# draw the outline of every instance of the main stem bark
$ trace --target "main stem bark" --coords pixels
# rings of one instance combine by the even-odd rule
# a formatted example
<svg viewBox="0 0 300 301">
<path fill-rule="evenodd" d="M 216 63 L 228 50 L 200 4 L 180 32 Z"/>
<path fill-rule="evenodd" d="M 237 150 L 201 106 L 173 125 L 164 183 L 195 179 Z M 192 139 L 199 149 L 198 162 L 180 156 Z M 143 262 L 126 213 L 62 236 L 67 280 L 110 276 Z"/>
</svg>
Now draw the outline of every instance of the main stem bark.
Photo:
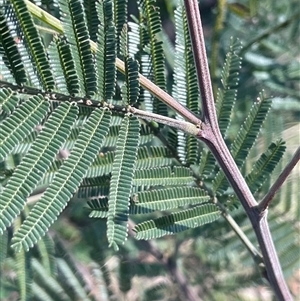
<svg viewBox="0 0 300 301">
<path fill-rule="evenodd" d="M 258 210 L 257 203 L 229 151 L 220 132 L 216 114 L 214 101 L 211 82 L 206 53 L 203 33 L 199 9 L 197 0 L 184 0 L 191 39 L 199 86 L 202 98 L 203 124 L 198 138 L 205 142 L 212 152 L 225 174 L 242 204 L 250 220 L 258 240 L 262 253 L 265 265 L 266 276 L 276 295 L 279 300 L 292 300 L 292 297 L 285 281 L 267 222 L 267 211 L 261 212 Z"/>
</svg>

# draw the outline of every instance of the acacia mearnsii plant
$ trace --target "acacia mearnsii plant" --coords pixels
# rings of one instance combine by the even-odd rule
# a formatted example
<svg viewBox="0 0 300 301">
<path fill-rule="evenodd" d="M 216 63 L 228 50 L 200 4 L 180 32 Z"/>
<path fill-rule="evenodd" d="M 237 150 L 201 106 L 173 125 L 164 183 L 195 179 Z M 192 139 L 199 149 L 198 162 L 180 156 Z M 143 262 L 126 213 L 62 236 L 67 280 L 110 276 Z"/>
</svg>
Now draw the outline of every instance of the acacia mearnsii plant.
<svg viewBox="0 0 300 301">
<path fill-rule="evenodd" d="M 285 279 L 290 277 L 299 266 L 298 243 L 290 228 L 295 226 L 299 211 L 295 201 L 297 190 L 295 177 L 271 204 L 276 193 L 299 160 L 299 149 L 282 163 L 287 148 L 279 134 L 282 130 L 277 123 L 279 133 L 272 135 L 272 113 L 268 117 L 273 100 L 262 92 L 253 97 L 239 81 L 242 55 L 246 57 L 246 68 L 254 64 L 249 49 L 275 31 L 295 22 L 295 14 L 289 21 L 261 34 L 243 49 L 239 40 L 225 35 L 226 41 L 222 41 L 221 32 L 225 9 L 223 1 L 219 3 L 211 50 L 211 81 L 198 5 L 194 0 L 178 1 L 174 5 L 175 47 L 162 29 L 159 9 L 154 0 L 141 0 L 133 2 L 138 12 L 128 18 L 128 0 L 77 0 L 37 1 L 1 1 L 0 20 L 0 127 L 0 165 L 1 299 L 7 300 L 13 296 L 21 300 L 156 300 L 244 300 L 244 289 L 268 284 L 277 300 L 293 300 Z M 218 71 L 218 52 L 222 43 L 227 47 L 223 68 Z M 245 13 L 245 7 L 233 4 L 227 7 L 238 15 Z M 256 11 L 256 0 L 252 4 L 249 15 Z M 116 264 L 110 265 L 108 258 L 113 258 Z M 236 23 L 230 19 L 229 26 Z"/>
</svg>

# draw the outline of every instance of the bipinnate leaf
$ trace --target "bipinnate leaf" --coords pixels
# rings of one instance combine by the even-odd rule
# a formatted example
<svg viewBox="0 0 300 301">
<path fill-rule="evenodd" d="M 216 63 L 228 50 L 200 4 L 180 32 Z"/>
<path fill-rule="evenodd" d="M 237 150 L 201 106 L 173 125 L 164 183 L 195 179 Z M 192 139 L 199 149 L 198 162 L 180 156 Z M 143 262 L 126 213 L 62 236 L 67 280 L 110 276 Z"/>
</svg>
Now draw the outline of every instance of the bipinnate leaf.
<svg viewBox="0 0 300 301">
<path fill-rule="evenodd" d="M 72 105 L 69 103 L 64 103 L 59 106 L 52 114 L 49 119 L 44 125 L 43 129 L 35 141 L 29 151 L 18 166 L 0 195 L 0 234 L 8 226 L 9 226 L 25 205 L 27 198 L 42 178 L 61 147 L 67 138 L 70 130 L 77 116 L 78 111 L 77 107 Z"/>
<path fill-rule="evenodd" d="M 139 143 L 139 120 L 135 117 L 125 116 L 122 123 L 116 147 L 116 153 L 112 169 L 111 186 L 110 186 L 108 206 L 107 234 L 109 245 L 117 249 L 119 245 L 124 243 L 127 237 L 127 225 L 129 210 L 129 202 L 137 156 L 137 152 Z"/>
<path fill-rule="evenodd" d="M 62 165 L 42 197 L 35 205 L 22 225 L 13 238 L 13 243 L 12 247 L 18 252 L 22 247 L 27 250 L 35 244 L 46 232 L 51 225 L 57 218 L 77 189 L 85 175 L 87 170 L 99 152 L 100 149 L 109 128 L 111 114 L 108 110 L 96 109 L 91 115 L 81 131 L 72 151 L 68 158 Z"/>
<path fill-rule="evenodd" d="M 133 229 L 136 233 L 136 239 L 142 239 L 147 240 L 160 237 L 165 235 L 169 235 L 200 226 L 214 221 L 220 217 L 220 211 L 216 205 L 207 203 L 207 204 L 200 205 L 193 208 L 173 213 L 169 215 L 165 216 L 152 220 L 147 221 L 139 224 Z"/>
</svg>

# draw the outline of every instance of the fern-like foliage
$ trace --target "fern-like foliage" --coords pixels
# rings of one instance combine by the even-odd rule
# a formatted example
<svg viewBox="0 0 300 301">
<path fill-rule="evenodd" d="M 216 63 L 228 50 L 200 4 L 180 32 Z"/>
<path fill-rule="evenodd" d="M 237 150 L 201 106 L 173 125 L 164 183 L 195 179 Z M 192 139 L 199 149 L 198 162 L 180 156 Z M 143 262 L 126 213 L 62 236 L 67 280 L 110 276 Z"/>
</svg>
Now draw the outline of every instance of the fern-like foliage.
<svg viewBox="0 0 300 301">
<path fill-rule="evenodd" d="M 97 87 L 98 93 L 102 99 L 100 100 L 111 100 L 115 92 L 116 71 L 115 64 L 116 55 L 117 51 L 116 40 L 116 31 L 115 26 L 113 20 L 113 10 L 111 1 L 104 0 L 99 2 L 96 6 L 98 15 L 99 23 L 97 38 L 97 45 L 96 62 L 98 78 L 97 83 Z"/>
<path fill-rule="evenodd" d="M 162 115 L 175 115 L 167 107 L 140 87 L 138 70 L 166 91 L 165 66 L 162 39 L 162 30 L 159 11 L 152 0 L 139 1 L 139 17 L 136 23 L 126 21 L 127 1 L 102 0 L 95 3 L 88 1 L 57 1 L 60 17 L 52 24 L 56 32 L 45 45 L 42 29 L 38 31 L 24 1 L 18 0 L 8 4 L 8 16 L 1 9 L 0 20 L 0 55 L 9 74 L 0 83 L 0 162 L 1 166 L 0 215 L 0 228 L 2 234 L 22 212 L 28 199 L 40 189 L 45 190 L 30 210 L 24 221 L 14 233 L 12 245 L 16 251 L 27 250 L 38 242 L 37 247 L 49 274 L 55 273 L 50 257 L 41 255 L 48 252 L 46 240 L 41 240 L 70 200 L 85 199 L 90 207 L 90 217 L 107 219 L 107 237 L 109 244 L 116 249 L 126 241 L 129 215 L 144 214 L 145 221 L 136 225 L 137 239 L 147 239 L 175 233 L 212 222 L 220 216 L 220 211 L 213 198 L 216 194 L 222 200 L 227 198 L 226 190 L 228 186 L 223 173 L 219 171 L 211 154 L 201 150 L 195 138 L 153 123 L 143 123 L 128 113 L 132 107 L 145 108 Z M 194 113 L 198 113 L 199 95 L 184 6 L 181 1 L 177 7 L 175 16 L 176 32 L 174 71 L 173 95 Z M 240 63 L 238 42 L 232 42 L 222 74 L 222 84 L 217 101 L 218 113 L 221 132 L 226 135 L 235 100 Z M 254 105 L 230 149 L 239 167 L 242 168 L 249 151 L 253 147 L 271 103 L 262 97 Z M 246 178 L 253 192 L 259 191 L 263 182 L 272 171 L 283 153 L 284 147 L 280 141 L 271 145 L 256 163 Z M 116 61 L 117 55 L 124 60 L 125 74 L 121 75 L 116 72 Z M 200 181 L 216 175 L 212 185 L 206 186 Z M 20 37 L 19 46 L 15 41 L 16 32 Z M 38 264 L 32 261 L 33 269 L 39 270 Z M 69 269 L 62 264 L 61 269 L 68 273 Z M 156 215 L 163 211 L 165 215 L 161 218 Z"/>
<path fill-rule="evenodd" d="M 61 167 L 58 173 L 40 200 L 34 207 L 25 221 L 14 237 L 14 242 L 13 246 L 18 250 L 22 247 L 27 250 L 43 236 L 47 230 L 63 209 L 76 190 L 85 175 L 87 169 L 94 159 L 101 146 L 101 144 L 107 132 L 110 121 L 110 113 L 100 109 L 94 111 L 86 123 L 85 129 L 81 132 L 73 149 L 70 155 Z"/>
<path fill-rule="evenodd" d="M 192 187 L 171 187 L 171 188 L 151 190 L 147 191 L 138 192 L 132 195 L 131 200 L 129 211 L 130 214 L 144 214 L 151 213 L 155 211 L 163 211 L 185 207 L 189 205 L 196 205 L 196 204 L 208 202 L 210 198 L 203 190 Z M 98 217 L 100 218 L 107 217 L 108 205 L 108 199 L 105 197 L 99 197 L 101 198 L 93 199 L 87 203 L 92 210 L 89 216 L 92 217 Z"/>
<path fill-rule="evenodd" d="M 281 139 L 275 143 L 271 144 L 266 152 L 261 155 L 259 159 L 255 163 L 251 171 L 246 177 L 246 181 L 250 188 L 253 194 L 263 185 L 265 181 L 272 173 L 277 164 L 281 160 L 285 150 L 286 149 L 285 144 Z"/>
<path fill-rule="evenodd" d="M 166 89 L 165 70 L 164 56 L 163 52 L 162 41 L 158 40 L 158 35 L 161 31 L 161 25 L 159 13 L 159 9 L 156 5 L 154 0 L 140 0 L 138 2 L 140 13 L 140 27 L 141 37 L 140 42 L 143 46 L 142 51 L 150 54 L 149 60 L 150 58 L 151 64 L 146 68 L 150 71 L 151 78 L 156 85 L 165 90 Z M 153 112 L 163 115 L 167 115 L 167 108 L 165 104 L 164 104 L 155 97 L 153 100 Z M 140 65 L 143 65 L 142 61 Z"/>
<path fill-rule="evenodd" d="M 10 114 L 14 109 L 18 103 L 18 97 L 16 97 L 15 93 L 10 89 L 2 89 L 0 92 L 0 113 L 1 115 L 4 111 L 6 114 Z"/>
<path fill-rule="evenodd" d="M 188 168 L 180 167 L 175 167 L 173 172 L 169 166 L 164 168 L 156 168 L 137 170 L 134 176 L 133 184 L 136 186 L 158 186 L 162 185 L 166 186 L 173 185 L 187 185 L 193 183 L 194 179 L 191 174 L 191 172 Z"/>
<path fill-rule="evenodd" d="M 90 48 L 89 39 L 89 35 L 88 30 L 86 24 L 83 4 L 79 1 L 60 1 L 60 6 L 62 23 L 67 41 L 70 45 L 74 45 L 77 47 L 72 47 L 71 51 L 75 65 L 76 73 L 78 77 L 80 89 L 79 92 L 80 95 L 92 96 L 96 91 L 96 77 L 95 70 L 93 62 L 92 53 Z"/>
<path fill-rule="evenodd" d="M 49 48 L 49 53 L 54 60 L 50 61 L 57 79 L 57 84 L 59 91 L 65 91 L 71 94 L 77 94 L 79 91 L 79 79 L 76 75 L 75 63 L 72 54 L 71 50 L 70 45 L 65 38 L 61 37 L 55 37 L 54 39 L 53 48 L 51 44 Z M 55 58 L 59 57 L 59 60 L 55 59 Z"/>
<path fill-rule="evenodd" d="M 18 84 L 25 84 L 27 79 L 25 69 L 19 52 L 16 44 L 13 39 L 14 38 L 10 35 L 10 31 L 3 14 L 1 10 L 0 15 L 0 52 L 2 56 L 4 62 L 8 68 Z"/>
<path fill-rule="evenodd" d="M 51 116 L 45 125 L 45 129 L 40 134 L 33 144 L 30 150 L 24 158 L 14 174 L 10 179 L 1 194 L 1 215 L 3 218 L 1 221 L 1 231 L 3 231 L 5 227 L 9 226 L 13 220 L 20 212 L 23 208 L 26 202 L 26 199 L 35 188 L 41 179 L 60 148 L 67 137 L 68 131 L 74 122 L 77 115 L 77 111 L 76 107 L 69 104 L 61 104 Z M 10 208 L 14 208 L 13 212 Z"/>
<path fill-rule="evenodd" d="M 128 10 L 127 8 L 128 4 L 128 0 L 114 0 L 113 3 L 114 12 L 113 13 L 114 19 L 114 23 L 116 28 L 116 32 L 117 36 L 120 36 L 123 28 L 124 24 L 127 24 L 127 18 Z M 118 40 L 117 45 L 117 50 L 121 50 L 120 49 L 121 40 Z"/>
<path fill-rule="evenodd" d="M 176 37 L 175 58 L 173 96 L 180 102 L 192 111 L 197 114 L 198 110 L 199 91 L 197 83 L 195 66 L 193 62 L 193 56 L 186 17 L 184 7 L 182 1 L 181 1 L 175 12 L 176 33 L 177 33 Z M 197 156 L 197 141 L 195 137 L 187 135 L 182 132 L 178 132 L 178 154 L 183 162 L 189 165 L 195 163 Z M 183 119 L 180 115 L 176 113 L 176 118 Z"/>
<path fill-rule="evenodd" d="M 91 0 L 84 0 L 83 5 L 84 3 L 84 7 L 86 18 L 87 26 L 90 37 L 90 38 L 92 41 L 96 41 L 97 39 L 97 32 L 99 24 L 99 20 L 97 14 L 96 3 L 98 2 Z"/>
<path fill-rule="evenodd" d="M 25 250 L 21 250 L 21 252 L 16 252 L 15 256 L 16 264 L 16 271 L 18 275 L 18 285 L 20 297 L 21 300 L 28 300 L 32 298 L 32 269 L 30 261 L 30 253 L 26 252 Z M 19 218 L 15 221 L 14 225 L 15 229 L 19 228 L 21 224 L 21 219 Z"/>
<path fill-rule="evenodd" d="M 265 99 L 262 94 L 258 98 L 256 103 L 254 103 L 250 111 L 248 116 L 240 130 L 237 135 L 231 147 L 231 151 L 232 155 L 235 160 L 238 167 L 242 167 L 248 155 L 256 140 L 264 121 L 271 106 L 271 102 L 270 99 Z M 224 192 L 228 186 L 228 182 L 226 181 L 224 173 L 220 171 L 213 182 L 213 190 L 219 193 Z"/>
<path fill-rule="evenodd" d="M 4 292 L 18 292 L 20 300 L 97 300 L 101 291 L 101 300 L 121 298 L 132 289 L 146 300 L 168 300 L 169 295 L 153 296 L 160 291 L 177 291 L 176 283 L 153 281 L 149 287 L 143 277 L 140 291 L 132 278 L 139 279 L 147 271 L 147 275 L 164 275 L 173 268 L 172 260 L 182 261 L 183 266 L 194 272 L 190 261 L 182 256 L 193 258 L 192 265 L 201 257 L 201 265 L 210 269 L 201 275 L 195 273 L 195 281 L 205 283 L 207 276 L 210 290 L 214 279 L 219 280 L 219 269 L 230 263 L 229 273 L 237 261 L 252 277 L 240 277 L 243 284 L 248 279 L 256 281 L 257 273 L 248 267 L 252 261 L 239 239 L 220 216 L 225 213 L 224 205 L 238 204 L 213 156 L 193 137 L 153 122 L 139 120 L 129 113 L 133 107 L 171 117 L 182 118 L 140 86 L 138 71 L 165 90 L 172 91 L 172 96 L 194 113 L 199 114 L 199 94 L 183 2 L 177 0 L 174 18 L 176 33 L 174 48 L 162 30 L 159 10 L 153 0 L 138 0 L 139 15 L 128 22 L 128 0 L 41 0 L 42 10 L 36 6 L 37 1 L 17 0 L 5 2 L 6 6 L 0 6 L 0 229 L 0 266 Z M 239 107 L 243 99 L 236 103 L 240 65 L 240 43 L 235 40 L 224 39 L 225 44 L 230 44 L 221 76 L 221 83 L 216 102 L 220 129 L 252 192 L 260 199 L 274 179 L 272 175 L 280 172 L 285 146 L 282 140 L 273 141 L 270 127 L 264 133 L 263 146 L 257 146 L 257 138 L 262 126 L 268 127 L 272 122 L 264 123 L 271 103 L 262 96 L 249 111 L 245 111 L 246 119 L 234 139 L 229 134 L 237 126 L 234 118 L 243 118 Z M 298 265 L 298 244 L 291 229 L 299 217 L 298 182 L 291 179 L 281 191 L 273 212 L 269 214 L 270 226 L 284 271 L 289 276 Z M 168 244 L 171 264 L 158 264 L 145 258 L 145 263 L 140 262 L 141 249 L 156 254 L 147 242 L 138 241 L 124 245 L 132 218 L 138 224 L 133 228 L 139 241 L 191 230 L 186 234 L 179 234 L 174 245 Z M 69 230 L 72 237 L 72 247 L 82 247 L 79 254 L 91 263 L 93 282 L 97 297 L 93 292 L 64 243 Z M 231 213 L 252 243 L 256 244 L 254 233 L 240 207 Z M 222 276 L 215 289 L 220 293 L 220 285 L 225 292 L 220 298 L 232 298 L 232 274 Z M 108 245 L 120 250 L 123 256 L 119 269 L 110 268 L 104 257 L 115 252 Z M 71 210 L 66 211 L 63 219 L 51 229 L 51 238 L 47 231 L 68 204 Z M 116 71 L 116 57 L 124 62 L 125 74 Z M 120 290 L 114 291 L 114 279 L 125 275 L 126 279 L 119 279 Z M 193 244 L 185 244 L 186 237 L 193 238 Z M 169 10 L 174 11 L 171 2 L 165 1 Z M 158 248 L 166 242 L 162 240 L 157 242 Z M 62 233 L 62 240 L 53 234 Z M 169 64 L 165 68 L 165 55 Z M 52 13 L 51 18 L 43 8 Z"/>
<path fill-rule="evenodd" d="M 42 120 L 45 117 L 50 103 L 42 101 L 42 97 L 34 96 L 26 101 L 12 113 L 9 117 L 5 119 L 1 125 L 0 140 L 0 161 L 4 160 L 5 158 L 18 143 L 18 142 L 23 140 Z M 14 99 L 10 97 L 9 101 L 11 104 Z"/>
<path fill-rule="evenodd" d="M 121 36 L 120 51 L 124 58 L 126 75 L 126 82 L 127 83 L 122 86 L 122 98 L 125 102 L 127 104 L 134 104 L 137 102 L 139 94 L 139 88 L 140 90 L 138 78 L 139 77 L 138 72 L 139 69 L 137 61 L 133 60 L 129 55 L 128 44 L 128 35 L 127 28 L 125 25 L 124 27 L 121 34 Z"/>
<path fill-rule="evenodd" d="M 15 13 L 24 38 L 24 42 L 32 58 L 41 85 L 45 90 L 50 91 L 55 88 L 55 81 L 53 75 L 51 71 L 50 65 L 45 48 L 43 44 L 40 36 L 39 36 L 32 17 L 27 9 L 26 3 L 22 0 L 18 0 L 14 1 L 11 1 Z"/>
<path fill-rule="evenodd" d="M 139 122 L 137 118 L 124 117 L 116 147 L 116 153 L 112 170 L 112 175 L 109 196 L 107 225 L 108 229 L 107 234 L 109 243 L 115 248 L 118 249 L 117 245 L 124 243 L 127 236 L 127 223 L 129 207 L 129 198 L 132 187 L 133 175 L 135 167 L 137 155 L 137 151 L 139 140 Z"/>
<path fill-rule="evenodd" d="M 220 212 L 217 207 L 213 204 L 203 204 L 205 205 L 200 205 L 193 208 L 174 213 L 170 215 L 162 217 L 142 223 L 136 226 L 133 230 L 137 233 L 136 238 L 139 239 L 148 239 L 157 238 L 166 235 L 172 234 L 203 225 L 212 222 L 220 217 Z"/>
</svg>

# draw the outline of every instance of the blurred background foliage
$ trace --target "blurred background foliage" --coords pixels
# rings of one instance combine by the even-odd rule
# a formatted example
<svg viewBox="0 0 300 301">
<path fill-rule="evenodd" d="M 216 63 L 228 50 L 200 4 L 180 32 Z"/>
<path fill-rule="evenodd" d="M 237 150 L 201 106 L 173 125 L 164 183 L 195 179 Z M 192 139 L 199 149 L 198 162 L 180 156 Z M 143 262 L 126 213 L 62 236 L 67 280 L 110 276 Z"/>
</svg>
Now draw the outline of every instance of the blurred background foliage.
<svg viewBox="0 0 300 301">
<path fill-rule="evenodd" d="M 199 300 L 273 300 L 273 295 L 267 284 L 262 278 L 259 270 L 245 248 L 223 220 L 181 234 L 148 242 L 136 241 L 131 236 L 118 254 L 108 247 L 106 236 L 106 221 L 89 219 L 85 201 L 74 198 L 46 237 L 29 252 L 26 258 L 32 258 L 32 300 L 166 300 L 175 301 L 186 300 L 189 293 L 199 296 Z M 263 89 L 265 94 L 273 99 L 273 108 L 261 133 L 257 148 L 252 151 L 244 168 L 250 170 L 258 155 L 275 139 L 282 137 L 287 142 L 287 150 L 284 158 L 274 175 L 278 175 L 299 145 L 300 81 L 299 25 L 300 9 L 298 0 L 281 1 L 257 0 L 226 1 L 202 0 L 200 6 L 215 93 L 220 85 L 220 74 L 231 37 L 240 39 L 243 45 L 240 55 L 243 60 L 238 90 L 237 105 L 232 115 L 233 125 L 230 129 L 228 139 L 234 138 L 249 108 Z M 286 278 L 294 295 L 299 294 L 300 280 L 299 265 L 299 252 L 288 252 L 287 244 L 299 247 L 299 166 L 294 170 L 276 198 L 269 211 L 270 226 Z M 3 301 L 18 300 L 20 285 L 29 285 L 18 281 L 18 259 L 6 245 L 10 237 L 9 231 L 0 239 L 1 291 L 0 296 Z M 167 86 L 171 90 L 173 79 L 175 30 L 174 23 L 174 12 L 177 0 L 156 0 L 160 10 L 163 27 L 162 37 L 167 65 Z M 231 213 L 251 240 L 255 243 L 255 239 L 250 226 L 246 221 L 244 211 L 240 208 Z M 137 14 L 136 0 L 128 0 L 129 15 Z M 264 186 L 257 198 L 261 198 L 277 177 L 273 176 Z M 10 256 L 4 260 L 7 251 Z M 48 1 L 42 1 L 45 7 Z"/>
</svg>

